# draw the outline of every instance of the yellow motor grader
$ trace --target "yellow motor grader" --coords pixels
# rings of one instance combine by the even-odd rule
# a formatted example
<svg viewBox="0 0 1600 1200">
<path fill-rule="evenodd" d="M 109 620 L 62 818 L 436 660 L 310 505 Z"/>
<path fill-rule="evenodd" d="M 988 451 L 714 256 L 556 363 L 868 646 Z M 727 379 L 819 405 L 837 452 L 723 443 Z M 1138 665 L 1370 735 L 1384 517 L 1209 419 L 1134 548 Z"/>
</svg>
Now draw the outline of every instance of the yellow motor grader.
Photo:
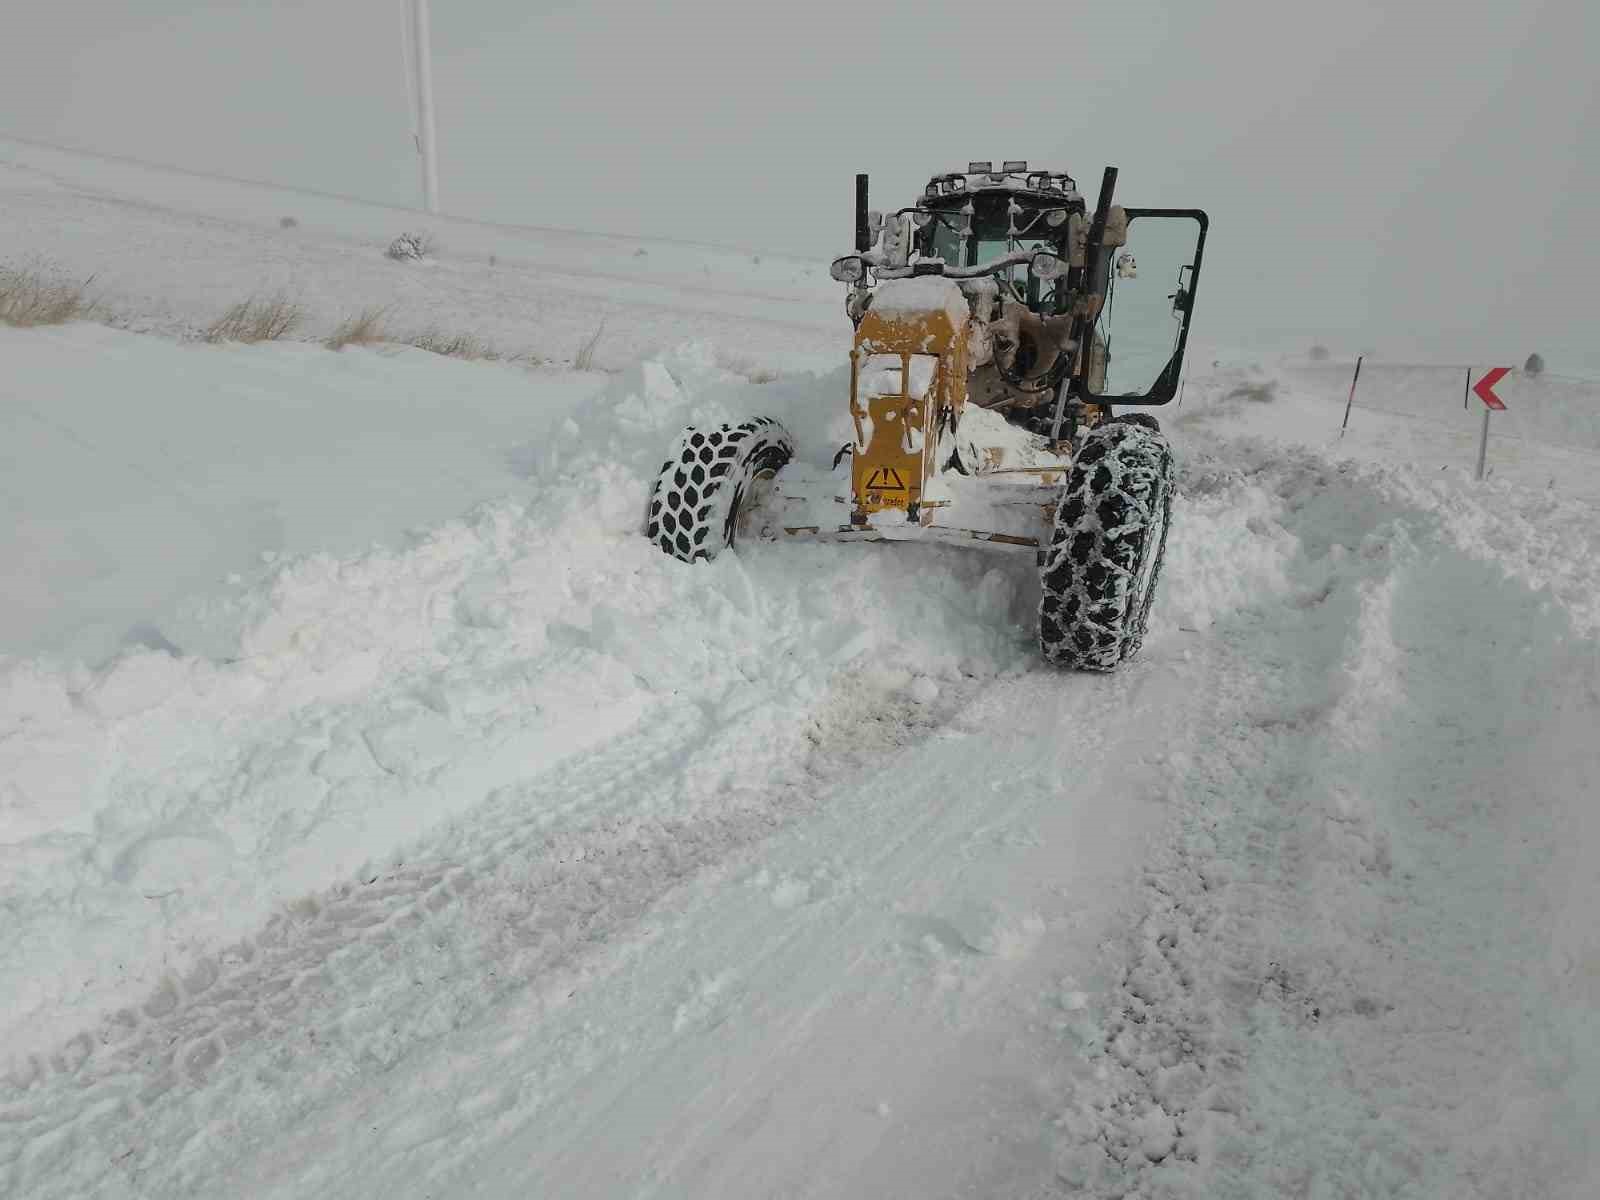
<svg viewBox="0 0 1600 1200">
<path fill-rule="evenodd" d="M 765 418 L 681 434 L 650 494 L 645 533 L 666 552 L 687 561 L 713 557 L 740 537 L 798 537 L 845 541 L 934 539 L 1036 554 L 1042 579 L 1038 640 L 1046 661 L 1108 671 L 1139 650 L 1166 542 L 1174 489 L 1173 454 L 1153 415 L 1130 410 L 1168 404 L 1177 394 L 1208 222 L 1202 210 L 1133 208 L 1112 203 L 1118 170 L 1107 167 L 1092 211 L 1069 175 L 1010 162 L 971 162 L 966 171 L 934 176 L 916 205 L 887 215 L 869 210 L 867 176 L 856 178 L 856 251 L 834 261 L 831 275 L 849 286 L 845 309 L 855 327 L 848 402 L 853 434 L 825 471 L 795 461 L 793 440 L 778 422 Z"/>
</svg>

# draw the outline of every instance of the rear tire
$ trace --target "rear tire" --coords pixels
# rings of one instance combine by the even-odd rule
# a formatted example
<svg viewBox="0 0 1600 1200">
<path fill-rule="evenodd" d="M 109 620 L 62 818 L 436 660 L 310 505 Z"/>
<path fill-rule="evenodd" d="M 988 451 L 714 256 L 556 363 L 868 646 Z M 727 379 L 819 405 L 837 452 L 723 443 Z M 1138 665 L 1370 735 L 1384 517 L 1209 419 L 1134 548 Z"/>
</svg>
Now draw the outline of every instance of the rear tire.
<svg viewBox="0 0 1600 1200">
<path fill-rule="evenodd" d="M 1107 672 L 1140 650 L 1164 554 L 1174 491 L 1173 455 L 1154 419 L 1142 413 L 1102 423 L 1085 433 L 1056 509 L 1052 538 L 1041 565 L 1040 646 L 1044 658 L 1054 665 Z"/>
<path fill-rule="evenodd" d="M 648 504 L 645 527 L 646 536 L 668 554 L 687 562 L 715 558 L 724 548 L 734 543 L 741 506 L 753 480 L 772 476 L 793 458 L 793 440 L 781 424 L 769 418 L 756 418 L 736 425 L 724 424 L 708 431 L 687 428 L 676 442 L 652 490 Z"/>
</svg>

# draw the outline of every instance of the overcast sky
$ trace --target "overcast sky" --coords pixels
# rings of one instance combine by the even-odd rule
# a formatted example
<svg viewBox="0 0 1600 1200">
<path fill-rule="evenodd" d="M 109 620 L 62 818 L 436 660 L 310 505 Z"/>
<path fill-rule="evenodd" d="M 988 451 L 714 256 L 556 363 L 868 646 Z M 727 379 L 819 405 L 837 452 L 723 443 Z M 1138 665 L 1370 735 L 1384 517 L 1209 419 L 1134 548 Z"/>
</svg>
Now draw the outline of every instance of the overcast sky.
<svg viewBox="0 0 1600 1200">
<path fill-rule="evenodd" d="M 871 171 L 875 203 L 909 204 L 929 175 L 978 158 L 1020 158 L 1073 172 L 1090 195 L 1105 162 L 1122 167 L 1119 199 L 1131 204 L 1206 207 L 1214 220 L 1197 319 L 1212 338 L 1268 346 L 1323 340 L 1348 349 L 1415 347 L 1444 358 L 1489 362 L 1539 349 L 1553 360 L 1597 366 L 1591 286 L 1600 266 L 1593 215 L 1600 190 L 1600 0 L 1231 0 L 971 3 L 834 0 L 541 3 L 536 0 L 432 0 L 442 205 L 451 214 L 581 229 L 668 236 L 826 257 L 849 249 L 853 172 Z M 420 195 L 401 54 L 402 0 L 18 0 L 0 45 L 0 132 L 276 183 L 414 205 Z"/>
</svg>

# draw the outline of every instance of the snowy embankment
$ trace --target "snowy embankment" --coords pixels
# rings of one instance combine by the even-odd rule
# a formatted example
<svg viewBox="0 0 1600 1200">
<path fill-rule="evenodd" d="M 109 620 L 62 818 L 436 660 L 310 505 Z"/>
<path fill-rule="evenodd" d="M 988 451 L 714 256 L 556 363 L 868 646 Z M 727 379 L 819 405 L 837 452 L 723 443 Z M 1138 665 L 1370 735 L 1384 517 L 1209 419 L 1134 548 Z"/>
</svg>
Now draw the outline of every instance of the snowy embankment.
<svg viewBox="0 0 1600 1200">
<path fill-rule="evenodd" d="M 183 650 L 219 659 L 234 649 L 197 622 L 202 601 L 256 579 L 273 560 L 322 552 L 345 556 L 428 527 L 483 500 L 527 496 L 531 465 L 523 460 L 574 407 L 605 385 L 605 376 L 493 364 L 463 364 L 407 347 L 351 348 L 335 355 L 316 344 L 229 346 L 177 343 L 82 323 L 49 330 L 0 329 L 0 357 L 8 367 L 0 386 L 0 498 L 13 516 L 0 530 L 0 556 L 10 567 L 0 582 L 0 645 L 12 653 L 47 653 L 99 665 L 127 644 L 162 636 Z"/>
<path fill-rule="evenodd" d="M 305 345 L 218 350 L 85 327 L 4 335 L 30 374 L 4 412 L 39 463 L 134 462 L 125 488 L 173 538 L 139 589 L 110 488 L 55 487 L 43 467 L 17 500 L 45 549 L 68 527 L 111 548 L 79 551 L 107 580 L 100 632 L 142 631 L 107 659 L 0 658 L 0 1195 L 924 1195 L 1589 1197 L 1596 1177 L 1585 1135 L 1600 1123 L 1600 833 L 1592 801 L 1600 770 L 1600 562 L 1590 507 L 1548 490 L 1348 461 L 1256 437 L 1264 431 L 1320 445 L 1330 399 L 1277 365 L 1196 367 L 1182 409 L 1164 414 L 1185 465 L 1166 574 L 1144 656 L 1114 677 L 1067 676 L 1036 665 L 1030 559 L 936 546 L 753 545 L 694 568 L 663 557 L 637 536 L 646 487 L 677 428 L 758 413 L 781 417 L 818 462 L 846 438 L 838 328 L 814 368 L 753 385 L 748 348 L 703 314 L 681 317 L 701 342 L 651 354 L 609 378 Z M 43 642 L 96 616 L 64 561 L 38 559 L 37 592 L 71 614 L 5 614 Z M 138 413 L 77 422 L 113 355 Z M 337 236 L 312 292 L 350 288 L 344 263 L 377 252 Z M 642 344 L 660 328 L 653 303 L 609 309 L 623 344 Z M 200 236 L 243 260 L 270 234 L 216 221 Z M 139 209 L 127 221 L 169 247 L 186 219 Z M 455 321 L 472 290 L 446 266 L 435 299 Z M 208 395 L 231 415 L 208 427 Z"/>
<path fill-rule="evenodd" d="M 250 297 L 286 297 L 304 311 L 301 337 L 325 337 L 341 320 L 379 306 L 389 329 L 469 334 L 508 355 L 533 355 L 552 364 L 570 364 L 580 346 L 602 330 L 596 362 L 617 367 L 690 340 L 713 336 L 734 364 L 796 370 L 837 349 L 836 332 L 842 303 L 823 263 L 681 243 L 489 224 L 76 154 L 0 137 L 0 258 L 14 266 L 42 263 L 76 280 L 92 279 L 91 293 L 123 328 L 186 337 L 205 329 L 231 306 Z M 409 230 L 428 234 L 436 251 L 423 263 L 398 265 L 383 256 L 392 238 Z"/>
</svg>

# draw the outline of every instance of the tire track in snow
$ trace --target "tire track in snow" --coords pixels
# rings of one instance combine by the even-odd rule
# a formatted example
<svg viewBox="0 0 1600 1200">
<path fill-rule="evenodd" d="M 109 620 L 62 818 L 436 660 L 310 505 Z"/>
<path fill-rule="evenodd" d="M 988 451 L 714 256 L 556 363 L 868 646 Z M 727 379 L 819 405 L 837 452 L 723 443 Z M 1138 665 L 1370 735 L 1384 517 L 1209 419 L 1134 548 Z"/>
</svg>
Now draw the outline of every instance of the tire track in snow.
<svg viewBox="0 0 1600 1200">
<path fill-rule="evenodd" d="M 1259 931 L 1294 923 L 1292 881 L 1300 863 L 1281 806 L 1306 781 L 1319 754 L 1315 732 L 1334 700 L 1346 640 L 1355 617 L 1352 592 L 1335 593 L 1318 563 L 1328 547 L 1319 543 L 1330 514 L 1351 545 L 1371 538 L 1387 516 L 1371 491 L 1332 472 L 1321 472 L 1306 494 L 1303 477 L 1251 480 L 1284 493 L 1280 520 L 1301 542 L 1287 597 L 1272 596 L 1231 618 L 1205 646 L 1197 673 L 1214 692 L 1216 722 L 1168 754 L 1168 788 L 1177 805 L 1170 837 L 1154 854 L 1141 879 L 1143 914 L 1120 947 L 1111 948 L 1113 988 L 1091 1009 L 1087 996 L 1076 996 L 1059 1029 L 1087 1053 L 1094 1072 L 1059 1118 L 1058 1177 L 1065 1187 L 1100 1197 L 1161 1193 L 1153 1188 L 1202 1186 L 1216 1165 L 1218 1143 L 1245 1126 L 1248 1042 L 1240 1035 L 1245 1015 L 1276 976 Z"/>
<path fill-rule="evenodd" d="M 615 939 L 679 882 L 816 807 L 830 780 L 932 731 L 959 704 L 960 688 L 931 710 L 908 705 L 875 724 L 850 707 L 818 714 L 803 762 L 774 765 L 771 792 L 744 789 L 698 809 L 656 804 L 692 786 L 687 776 L 711 724 L 700 705 L 680 701 L 604 750 L 490 796 L 455 833 L 446 858 L 427 858 L 290 903 L 253 937 L 164 980 L 144 1002 L 14 1068 L 0 1101 L 0 1195 L 80 1195 L 119 1184 L 165 1192 L 186 1182 L 172 1148 L 218 1137 L 249 1139 L 257 1120 L 359 1074 L 385 1070 L 427 1042 L 472 1023 L 505 997 L 533 990 L 543 1007 L 558 1008 L 615 966 L 590 953 Z M 482 988 L 470 994 L 450 985 L 464 977 L 482 978 Z"/>
<path fill-rule="evenodd" d="M 1097 1197 L 1340 1195 L 1564 1195 L 1573 1151 L 1558 1144 L 1569 1113 L 1538 1135 L 1545 1152 L 1510 1155 L 1475 1132 L 1500 1120 L 1499 1087 L 1530 1070 L 1502 1050 L 1535 1006 L 1538 957 L 1520 951 L 1513 900 L 1526 888 L 1503 850 L 1485 850 L 1482 871 L 1462 868 L 1461 845 L 1506 843 L 1496 805 L 1538 778 L 1538 753 L 1516 758 L 1503 779 L 1494 758 L 1464 751 L 1463 729 L 1476 725 L 1488 755 L 1505 731 L 1484 707 L 1561 678 L 1565 621 L 1519 580 L 1451 543 L 1440 513 L 1393 503 L 1369 477 L 1294 455 L 1268 479 L 1285 500 L 1283 523 L 1301 541 L 1288 603 L 1247 611 L 1228 623 L 1204 659 L 1221 717 L 1206 739 L 1171 753 L 1171 788 L 1178 805 L 1171 837 L 1146 872 L 1144 915 L 1113 955 L 1117 983 L 1094 1012 L 1083 1003 L 1058 1026 L 1087 1049 L 1095 1071 L 1060 1118 L 1059 1180 L 1073 1192 Z M 1600 711 L 1593 644 L 1578 643 L 1589 682 L 1556 709 L 1568 714 L 1544 740 L 1565 748 Z M 1484 659 L 1469 650 L 1532 627 L 1550 633 L 1517 652 Z M 1491 958 L 1470 947 L 1485 924 L 1507 925 Z M 1550 1094 L 1523 1103 L 1563 1109 Z M 1587 750 L 1591 775 L 1600 774 L 1600 755 Z M 1512 747 L 1539 740 L 1512 731 Z M 1463 924 L 1461 906 L 1483 910 Z"/>
<path fill-rule="evenodd" d="M 540 848 L 563 852 L 540 837 L 545 826 L 578 804 L 643 789 L 652 775 L 669 768 L 703 721 L 698 709 L 684 704 L 659 715 L 649 726 L 599 753 L 558 768 L 535 785 L 511 789 L 535 816 L 521 821 L 502 795 L 480 806 L 491 818 L 466 837 L 451 860 L 421 862 L 297 901 L 270 919 L 258 934 L 195 964 L 181 977 L 168 976 L 140 1006 L 120 1009 L 95 1031 L 79 1033 L 46 1059 L 37 1055 L 11 1069 L 7 1101 L 0 1108 L 0 1166 L 33 1185 L 74 1146 L 66 1131 L 101 1134 L 157 1106 L 170 1091 L 201 1089 L 220 1061 L 266 1039 L 288 1038 L 318 1011 L 328 1012 L 340 988 L 359 991 L 362 970 L 395 968 L 387 946 L 424 940 L 441 913 L 477 891 L 482 877 L 510 858 L 532 859 Z M 421 987 L 430 973 L 442 979 L 453 964 L 445 946 L 413 965 Z M 138 1168 L 136 1151 L 114 1151 L 110 1158 L 131 1172 Z"/>
</svg>

